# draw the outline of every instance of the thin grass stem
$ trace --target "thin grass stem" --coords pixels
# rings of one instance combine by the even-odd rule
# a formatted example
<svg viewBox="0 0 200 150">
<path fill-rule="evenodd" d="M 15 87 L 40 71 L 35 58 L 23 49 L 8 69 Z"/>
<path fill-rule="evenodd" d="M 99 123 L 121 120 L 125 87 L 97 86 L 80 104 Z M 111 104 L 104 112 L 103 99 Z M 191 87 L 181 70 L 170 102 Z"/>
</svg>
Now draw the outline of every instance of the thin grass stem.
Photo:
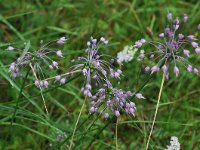
<svg viewBox="0 0 200 150">
<path fill-rule="evenodd" d="M 71 140 L 69 148 L 69 150 L 72 150 L 73 145 L 72 147 L 73 144 L 73 141 L 76 130 L 78 124 L 80 119 L 80 117 L 82 113 L 85 103 L 87 98 L 85 97 L 84 101 L 79 114 L 77 120 L 73 131 Z"/>
<path fill-rule="evenodd" d="M 149 145 L 151 137 L 154 127 L 155 121 L 156 121 L 156 117 L 157 115 L 160 102 L 161 95 L 163 90 L 163 87 L 165 79 L 165 73 L 163 73 L 163 75 L 162 79 L 159 93 L 158 98 L 158 99 L 155 112 L 154 115 L 154 116 L 151 128 L 149 136 L 147 141 L 146 150 L 148 150 Z"/>
</svg>

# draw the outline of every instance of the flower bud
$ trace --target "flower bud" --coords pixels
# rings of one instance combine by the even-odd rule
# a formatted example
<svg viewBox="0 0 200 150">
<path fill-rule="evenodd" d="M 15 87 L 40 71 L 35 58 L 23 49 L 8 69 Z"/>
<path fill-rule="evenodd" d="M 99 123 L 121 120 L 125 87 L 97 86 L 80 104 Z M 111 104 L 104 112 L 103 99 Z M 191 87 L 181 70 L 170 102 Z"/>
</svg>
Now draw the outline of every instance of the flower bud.
<svg viewBox="0 0 200 150">
<path fill-rule="evenodd" d="M 47 88 L 49 84 L 48 81 L 45 80 L 44 83 L 44 87 Z"/>
<path fill-rule="evenodd" d="M 196 53 L 199 54 L 200 54 L 200 48 L 198 46 L 195 50 Z"/>
<path fill-rule="evenodd" d="M 61 80 L 60 78 L 60 84 L 65 84 L 66 82 L 66 78 L 62 78 Z"/>
<path fill-rule="evenodd" d="M 183 22 L 186 23 L 188 18 L 188 17 L 185 13 L 183 16 Z"/>
<path fill-rule="evenodd" d="M 172 20 L 172 13 L 168 12 L 167 17 L 169 22 L 170 21 Z"/>
<path fill-rule="evenodd" d="M 197 48 L 198 47 L 198 43 L 194 42 L 192 42 L 191 45 L 195 48 Z"/>
<path fill-rule="evenodd" d="M 179 73 L 179 70 L 177 66 L 174 67 L 174 72 L 177 77 Z"/>
<path fill-rule="evenodd" d="M 56 55 L 59 57 L 63 57 L 62 52 L 61 50 L 60 50 L 56 52 Z"/>
<path fill-rule="evenodd" d="M 194 73 L 198 75 L 199 73 L 198 69 L 196 68 L 194 68 Z"/>
<path fill-rule="evenodd" d="M 190 53 L 190 51 L 188 50 L 183 50 L 184 55 L 188 57 L 189 57 Z"/>
<path fill-rule="evenodd" d="M 150 71 L 150 67 L 148 66 L 147 67 L 146 66 L 144 70 L 146 71 L 144 72 L 149 72 Z"/>
<path fill-rule="evenodd" d="M 135 94 L 136 98 L 141 99 L 145 99 L 145 97 L 142 97 L 144 96 L 140 93 L 137 93 Z"/>
<path fill-rule="evenodd" d="M 193 67 L 190 65 L 188 65 L 187 70 L 188 72 L 192 72 L 193 71 Z"/>
<path fill-rule="evenodd" d="M 120 116 L 120 112 L 117 110 L 115 110 L 115 114 L 117 118 L 118 117 Z"/>
<path fill-rule="evenodd" d="M 159 36 L 160 38 L 164 38 L 164 33 L 160 33 Z"/>
</svg>

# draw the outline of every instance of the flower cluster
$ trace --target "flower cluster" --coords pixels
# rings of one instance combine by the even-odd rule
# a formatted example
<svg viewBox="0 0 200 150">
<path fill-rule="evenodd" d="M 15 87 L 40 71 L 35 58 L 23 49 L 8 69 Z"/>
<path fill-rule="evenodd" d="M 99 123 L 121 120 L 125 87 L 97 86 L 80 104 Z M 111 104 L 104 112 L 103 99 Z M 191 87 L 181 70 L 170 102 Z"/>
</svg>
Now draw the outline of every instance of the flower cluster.
<svg viewBox="0 0 200 150">
<path fill-rule="evenodd" d="M 181 33 L 177 32 L 180 27 L 180 23 L 181 24 L 178 18 L 177 18 L 173 20 L 171 12 L 170 14 L 169 12 L 167 16 L 169 24 L 164 30 L 164 32 L 159 34 L 159 40 L 157 41 L 148 41 L 144 39 L 135 42 L 135 47 L 138 48 L 143 47 L 141 46 L 146 45 L 153 48 L 155 51 L 145 52 L 147 53 L 141 53 L 139 56 L 140 59 L 144 59 L 146 57 L 150 59 L 153 59 L 156 63 L 156 65 L 150 66 L 146 66 L 144 70 L 147 72 L 151 71 L 151 73 L 155 73 L 160 71 L 161 70 L 165 73 L 166 79 L 168 79 L 169 73 L 169 66 L 173 64 L 173 70 L 175 75 L 178 76 L 180 71 L 179 72 L 179 67 L 178 62 L 182 63 L 184 67 L 186 67 L 187 71 L 189 72 L 193 72 L 197 75 L 199 73 L 198 69 L 193 66 L 186 58 L 190 56 L 191 52 L 192 53 L 200 54 L 200 47 L 199 47 L 197 42 L 195 41 L 197 40 L 194 35 L 185 35 Z M 188 18 L 186 14 L 184 14 L 182 20 L 184 24 L 187 22 Z"/>
<path fill-rule="evenodd" d="M 22 51 L 22 54 L 15 60 L 17 61 L 12 62 L 8 70 L 11 74 L 12 78 L 16 78 L 18 76 L 23 76 L 24 69 L 28 67 L 31 69 L 35 77 L 35 86 L 38 87 L 42 88 L 43 87 L 47 88 L 49 84 L 47 80 L 45 80 L 46 78 L 43 72 L 44 67 L 46 66 L 51 70 L 60 68 L 59 67 L 58 62 L 52 59 L 51 59 L 49 55 L 54 54 L 59 58 L 63 57 L 62 52 L 61 50 L 53 50 L 49 47 L 52 46 L 57 45 L 61 45 L 65 43 L 67 39 L 65 37 L 61 37 L 61 38 L 50 42 L 46 44 L 43 44 L 43 41 L 41 41 L 41 45 L 39 49 L 33 52 L 29 51 L 30 43 L 28 48 L 27 44 L 28 46 L 28 42 L 23 50 L 9 46 L 6 50 L 12 51 L 14 50 L 18 51 Z"/>
<path fill-rule="evenodd" d="M 101 37 L 99 41 L 91 36 L 90 41 L 87 42 L 86 56 L 84 57 L 79 57 L 78 60 L 79 63 L 73 66 L 73 71 L 75 70 L 82 69 L 82 73 L 85 78 L 85 83 L 82 89 L 83 94 L 91 99 L 91 103 L 90 112 L 92 113 L 97 112 L 101 114 L 106 118 L 110 117 L 108 116 L 110 111 L 116 115 L 118 118 L 120 115 L 120 111 L 124 111 L 130 114 L 134 115 L 135 113 L 135 105 L 133 102 L 129 101 L 128 102 L 128 98 L 133 96 L 134 95 L 130 91 L 126 92 L 120 89 L 114 88 L 111 82 L 111 78 L 115 78 L 115 79 L 119 80 L 122 74 L 122 70 L 114 68 L 115 59 L 109 56 L 105 55 L 101 55 L 99 54 L 99 50 L 102 45 L 106 45 L 108 44 L 108 40 L 107 40 L 103 37 Z M 101 110 L 100 108 L 102 105 L 107 107 L 109 111 Z M 137 93 L 137 98 L 145 98 L 139 93 Z"/>
<path fill-rule="evenodd" d="M 133 58 L 137 50 L 136 47 L 134 50 L 133 48 L 135 47 L 131 46 L 125 46 L 124 49 L 117 54 L 117 61 L 120 65 L 121 64 L 124 62 L 130 62 Z"/>
<path fill-rule="evenodd" d="M 173 136 L 171 138 L 170 145 L 166 147 L 168 148 L 165 150 L 180 150 L 180 144 L 177 137 Z"/>
<path fill-rule="evenodd" d="M 98 92 L 91 97 L 91 103 L 90 112 L 96 112 L 98 111 L 98 107 L 103 103 L 107 104 L 106 105 L 109 109 L 107 112 L 103 110 L 105 109 L 99 110 L 99 113 L 103 115 L 105 119 L 109 117 L 109 113 L 106 113 L 110 111 L 115 114 L 116 118 L 120 116 L 120 110 L 124 111 L 128 114 L 135 116 L 135 112 L 136 106 L 135 108 L 135 103 L 128 99 L 134 95 L 131 91 L 128 91 L 126 92 L 121 89 L 114 88 L 110 87 L 112 88 L 102 88 L 98 90 Z M 136 95 L 136 97 L 139 99 L 145 98 L 142 96 L 137 96 L 142 94 L 138 93 Z"/>
</svg>

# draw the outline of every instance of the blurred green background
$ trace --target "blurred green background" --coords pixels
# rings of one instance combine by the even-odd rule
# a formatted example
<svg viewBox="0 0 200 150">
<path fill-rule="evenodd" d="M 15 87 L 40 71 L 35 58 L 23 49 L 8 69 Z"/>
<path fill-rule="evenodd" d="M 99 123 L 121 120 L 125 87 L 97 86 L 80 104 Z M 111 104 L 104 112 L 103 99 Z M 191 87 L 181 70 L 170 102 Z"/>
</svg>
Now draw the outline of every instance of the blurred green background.
<svg viewBox="0 0 200 150">
<path fill-rule="evenodd" d="M 87 40 L 92 36 L 99 38 L 103 36 L 109 39 L 110 44 L 100 52 L 115 56 L 127 45 L 133 45 L 135 41 L 142 38 L 150 39 L 152 35 L 157 35 L 162 32 L 166 22 L 166 15 L 168 11 L 172 12 L 174 16 L 182 16 L 185 12 L 189 17 L 187 25 L 181 29 L 184 33 L 199 35 L 196 28 L 200 21 L 200 1 L 196 0 L 185 1 L 181 0 L 102 0 L 0 0 L 0 149 L 10 150 L 15 149 L 19 150 L 24 149 L 31 150 L 48 149 L 61 143 L 61 149 L 66 149 L 69 144 L 69 140 L 64 143 L 60 142 L 72 133 L 77 118 L 83 102 L 83 96 L 80 91 L 82 78 L 60 87 L 53 85 L 44 94 L 47 105 L 50 112 L 49 115 L 46 114 L 38 88 L 32 87 L 26 88 L 19 104 L 19 108 L 13 126 L 9 125 L 16 102 L 21 84 L 24 80 L 18 79 L 12 81 L 5 67 L 8 65 L 16 58 L 17 54 L 4 51 L 9 44 L 19 45 L 23 45 L 24 41 L 30 40 L 32 49 L 37 49 L 39 45 L 40 40 L 49 41 L 66 35 L 69 39 L 63 49 L 65 59 L 61 60 L 62 66 L 58 73 L 68 71 L 71 64 L 70 60 L 82 55 L 86 46 Z M 189 74 L 181 69 L 180 77 L 176 78 L 172 75 L 169 81 L 165 82 L 157 119 L 150 144 L 150 149 L 164 149 L 168 145 L 171 136 L 177 136 L 183 150 L 200 149 L 200 136 L 199 132 L 200 128 L 200 77 L 193 74 Z M 137 108 L 136 117 L 132 118 L 123 115 L 120 119 L 118 129 L 118 142 L 120 150 L 131 149 L 144 149 L 145 147 L 154 113 L 162 75 L 160 73 L 147 84 L 142 92 L 146 99 L 144 100 L 135 100 Z M 74 149 L 93 149 L 104 150 L 115 149 L 115 120 L 108 121 L 93 115 L 76 133 L 74 139 L 75 144 Z M 121 81 L 117 86 L 126 90 L 137 91 L 148 77 L 148 75 L 141 72 L 142 63 L 135 58 L 129 63 L 125 64 L 122 68 L 124 76 Z M 87 119 L 89 112 L 89 102 L 86 102 L 86 106 L 80 119 L 80 123 Z M 198 67 L 200 63 L 200 56 L 195 56 L 190 58 L 193 63 Z M 28 84 L 33 83 L 33 77 L 29 76 Z"/>
</svg>

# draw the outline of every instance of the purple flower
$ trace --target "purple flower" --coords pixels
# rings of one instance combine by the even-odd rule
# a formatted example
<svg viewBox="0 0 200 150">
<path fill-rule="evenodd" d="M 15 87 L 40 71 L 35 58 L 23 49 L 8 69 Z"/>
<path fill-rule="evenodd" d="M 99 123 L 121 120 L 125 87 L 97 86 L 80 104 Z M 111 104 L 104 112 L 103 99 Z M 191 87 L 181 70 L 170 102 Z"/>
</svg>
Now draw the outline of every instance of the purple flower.
<svg viewBox="0 0 200 150">
<path fill-rule="evenodd" d="M 200 54 L 200 48 L 198 46 L 195 50 L 196 53 L 199 54 Z"/>
<path fill-rule="evenodd" d="M 58 39 L 60 40 L 54 40 L 44 44 L 43 41 L 39 43 L 41 44 L 39 48 L 32 52 L 33 51 L 25 51 L 23 50 L 27 48 L 21 48 L 23 49 L 17 48 L 9 47 L 9 50 L 13 49 L 17 49 L 17 52 L 21 52 L 21 55 L 12 63 L 8 69 L 12 74 L 14 73 L 20 77 L 23 77 L 23 73 L 26 68 L 30 68 L 35 77 L 36 81 L 35 82 L 36 87 L 47 87 L 49 83 L 44 78 L 50 74 L 45 74 L 46 71 L 44 71 L 47 67 L 51 70 L 55 69 L 53 68 L 58 68 L 58 64 L 57 61 L 56 61 L 51 58 L 51 54 L 54 55 L 56 54 L 61 57 L 62 55 L 61 50 L 55 51 L 56 50 L 52 50 L 51 45 L 55 45 L 59 41 L 64 41 L 67 39 L 63 38 Z M 25 42 L 25 47 L 26 47 L 30 46 L 30 42 L 26 43 Z M 39 81 L 39 85 L 38 83 Z"/>
<path fill-rule="evenodd" d="M 194 68 L 194 73 L 198 75 L 199 74 L 199 70 L 196 68 Z"/>
<path fill-rule="evenodd" d="M 169 22 L 170 21 L 172 20 L 172 13 L 168 12 L 167 17 Z"/>
<path fill-rule="evenodd" d="M 179 27 L 179 21 L 177 17 L 174 21 L 174 25 L 173 26 L 176 31 Z"/>
<path fill-rule="evenodd" d="M 65 84 L 66 82 L 66 78 L 62 78 L 61 80 L 60 78 L 60 84 Z"/>
<path fill-rule="evenodd" d="M 114 70 L 112 64 L 110 63 L 111 61 L 110 57 L 106 55 L 107 56 L 101 55 L 99 53 L 100 45 L 102 44 L 106 45 L 107 44 L 106 40 L 107 41 L 104 37 L 101 37 L 99 41 L 96 39 L 92 37 L 89 39 L 91 40 L 86 43 L 90 43 L 91 44 L 87 44 L 86 55 L 83 57 L 79 57 L 78 59 L 79 63 L 76 65 L 74 65 L 72 71 L 77 70 L 81 68 L 81 69 L 86 81 L 86 85 L 88 84 L 92 85 L 91 84 L 93 81 L 95 85 L 100 85 L 100 84 L 108 86 L 110 86 L 110 84 L 109 77 L 118 78 L 121 76 L 122 72 L 122 71 L 118 69 L 117 71 Z M 90 96 L 91 98 L 91 89 L 88 90 L 84 85 L 84 87 L 83 92 L 85 96 Z"/>
<path fill-rule="evenodd" d="M 104 113 L 104 115 L 103 115 L 105 119 L 109 118 L 109 114 L 108 113 Z"/>
<path fill-rule="evenodd" d="M 145 39 L 141 39 L 140 41 L 143 45 L 144 43 L 145 45 L 146 41 Z"/>
<path fill-rule="evenodd" d="M 91 114 L 92 113 L 96 112 L 96 108 L 95 107 L 91 107 L 90 110 Z"/>
<path fill-rule="evenodd" d="M 142 46 L 142 42 L 140 41 L 136 41 L 135 43 L 135 47 L 138 48 L 140 48 Z"/>
<path fill-rule="evenodd" d="M 49 84 L 48 81 L 45 80 L 44 83 L 44 87 L 47 88 Z"/>
<path fill-rule="evenodd" d="M 160 38 L 164 38 L 164 33 L 160 33 L 159 36 Z"/>
<path fill-rule="evenodd" d="M 165 35 L 166 34 L 169 34 L 171 32 L 169 27 L 166 27 L 164 30 Z"/>
<path fill-rule="evenodd" d="M 194 48 L 197 48 L 198 47 L 198 43 L 194 42 L 191 43 Z"/>
<path fill-rule="evenodd" d="M 144 59 L 145 56 L 144 53 L 141 53 L 139 56 L 140 59 Z"/>
<path fill-rule="evenodd" d="M 168 70 L 168 67 L 165 65 L 163 65 L 162 68 L 163 72 L 166 74 Z"/>
<path fill-rule="evenodd" d="M 188 35 L 187 38 L 191 41 L 196 40 L 195 36 L 193 35 Z"/>
<path fill-rule="evenodd" d="M 136 93 L 135 96 L 139 99 L 145 99 L 145 97 L 142 97 L 144 96 L 140 93 Z"/>
<path fill-rule="evenodd" d="M 152 73 L 155 73 L 159 71 L 160 69 L 157 65 L 155 67 L 154 65 L 151 69 Z"/>
<path fill-rule="evenodd" d="M 15 63 L 12 63 L 9 68 L 8 70 L 10 71 L 14 71 L 15 69 Z"/>
<path fill-rule="evenodd" d="M 59 75 L 58 74 L 55 78 L 56 81 L 60 81 L 61 80 L 61 76 Z"/>
<path fill-rule="evenodd" d="M 63 57 L 62 52 L 61 50 L 60 50 L 56 52 L 56 55 L 59 57 Z"/>
<path fill-rule="evenodd" d="M 40 87 L 40 83 L 37 79 L 35 82 L 35 86 L 38 87 Z"/>
<path fill-rule="evenodd" d="M 197 54 L 200 54 L 200 49 L 197 42 L 194 42 L 197 40 L 194 35 L 185 35 L 181 33 L 177 33 L 180 25 L 178 18 L 176 18 L 173 23 L 173 26 L 170 25 L 165 28 L 164 27 L 164 32 L 159 35 L 161 39 L 150 41 L 146 41 L 144 44 L 139 40 L 135 42 L 135 47 L 139 48 L 147 45 L 149 50 L 149 46 L 151 46 L 153 50 L 144 54 L 143 56 L 152 60 L 157 64 L 152 67 L 150 67 L 149 66 L 145 68 L 145 72 L 148 72 L 151 68 L 151 72 L 154 73 L 159 72 L 161 67 L 163 72 L 165 73 L 166 78 L 168 78 L 169 74 L 168 70 L 170 70 L 169 68 L 172 64 L 174 67 L 174 73 L 175 73 L 177 77 L 179 73 L 179 69 L 177 66 L 178 63 L 183 63 L 184 66 L 187 66 L 191 64 L 185 57 L 189 57 L 190 55 L 190 51 L 191 53 L 193 48 Z M 171 25 L 172 16 L 171 12 L 170 14 L 169 12 L 167 17 Z M 186 22 L 188 18 L 185 14 L 183 20 L 185 22 Z M 189 72 L 191 72 L 191 67 L 189 67 L 189 69 L 186 67 Z M 139 58 L 141 58 L 141 55 L 139 55 Z"/>
<path fill-rule="evenodd" d="M 188 72 L 192 72 L 193 71 L 193 67 L 190 65 L 188 65 L 187 70 Z"/>
<path fill-rule="evenodd" d="M 49 65 L 49 69 L 52 70 L 53 70 L 53 66 L 51 65 Z"/>
<path fill-rule="evenodd" d="M 188 19 L 188 17 L 185 13 L 183 16 L 183 22 L 186 23 Z"/>
<path fill-rule="evenodd" d="M 107 40 L 103 37 L 101 37 L 100 40 L 101 41 L 106 45 L 108 44 L 108 40 Z"/>
<path fill-rule="evenodd" d="M 190 53 L 190 51 L 188 50 L 183 50 L 184 55 L 188 57 L 189 57 Z"/>
<path fill-rule="evenodd" d="M 181 41 L 184 37 L 184 35 L 182 34 L 178 34 L 179 41 L 180 39 Z"/>
<path fill-rule="evenodd" d="M 120 116 L 120 112 L 117 110 L 115 110 L 115 114 L 117 118 L 118 117 Z"/>
<path fill-rule="evenodd" d="M 55 61 L 52 62 L 52 63 L 54 67 L 58 68 L 58 63 Z"/>
<path fill-rule="evenodd" d="M 65 44 L 65 43 L 67 39 L 64 37 L 62 37 L 57 40 L 57 44 L 61 45 Z"/>
<path fill-rule="evenodd" d="M 44 82 L 43 81 L 39 81 L 39 86 L 42 87 L 44 86 Z"/>
<path fill-rule="evenodd" d="M 14 79 L 17 77 L 17 73 L 15 72 L 14 72 L 11 77 Z"/>
<path fill-rule="evenodd" d="M 150 71 L 150 67 L 148 66 L 147 67 L 146 66 L 144 70 L 146 71 L 144 72 L 149 72 Z"/>
<path fill-rule="evenodd" d="M 174 72 L 177 77 L 179 73 L 179 70 L 177 66 L 174 67 Z"/>
</svg>

